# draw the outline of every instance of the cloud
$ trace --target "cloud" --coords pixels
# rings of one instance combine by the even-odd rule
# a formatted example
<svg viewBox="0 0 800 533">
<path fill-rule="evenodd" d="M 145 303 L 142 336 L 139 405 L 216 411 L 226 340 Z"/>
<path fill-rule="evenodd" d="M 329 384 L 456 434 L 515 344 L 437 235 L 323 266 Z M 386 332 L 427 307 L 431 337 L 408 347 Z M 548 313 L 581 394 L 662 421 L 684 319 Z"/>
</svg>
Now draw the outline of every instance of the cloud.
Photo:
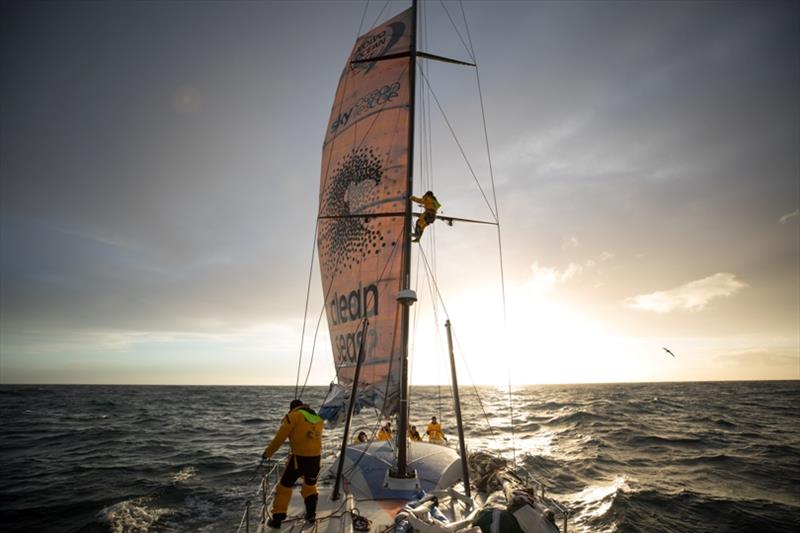
<svg viewBox="0 0 800 533">
<path fill-rule="evenodd" d="M 603 251 L 596 259 L 589 259 L 585 264 L 586 268 L 591 268 L 596 266 L 601 263 L 605 262 L 615 257 L 615 254 L 607 251 Z"/>
<path fill-rule="evenodd" d="M 579 247 L 581 243 L 575 236 L 570 236 L 569 238 L 565 239 L 561 246 L 562 250 L 566 250 Z"/>
<path fill-rule="evenodd" d="M 629 298 L 626 302 L 626 306 L 643 311 L 650 311 L 658 313 L 666 313 L 677 309 L 696 311 L 702 310 L 712 299 L 723 296 L 729 296 L 748 285 L 736 279 L 735 274 L 720 272 L 699 280 L 692 281 L 680 286 L 664 291 L 658 291 Z"/>
<path fill-rule="evenodd" d="M 582 266 L 571 262 L 563 271 L 553 267 L 540 266 L 537 261 L 531 267 L 532 275 L 528 285 L 535 290 L 542 292 L 548 292 L 554 289 L 558 285 L 560 285 L 581 274 L 583 270 Z"/>
<path fill-rule="evenodd" d="M 613 253 L 604 251 L 596 258 L 591 258 L 587 260 L 582 264 L 571 262 L 563 269 L 541 265 L 535 261 L 531 266 L 532 275 L 528 283 L 529 287 L 538 292 L 548 292 L 553 290 L 557 286 L 563 284 L 595 269 L 599 264 L 609 260 L 614 257 Z M 569 243 L 574 239 L 577 243 L 576 237 L 572 237 L 564 242 Z"/>
<path fill-rule="evenodd" d="M 800 217 L 800 208 L 799 208 L 797 209 L 796 209 L 792 212 L 784 215 L 780 217 L 779 222 L 779 223 L 783 224 L 785 223 L 792 218 L 795 218 Z"/>
</svg>

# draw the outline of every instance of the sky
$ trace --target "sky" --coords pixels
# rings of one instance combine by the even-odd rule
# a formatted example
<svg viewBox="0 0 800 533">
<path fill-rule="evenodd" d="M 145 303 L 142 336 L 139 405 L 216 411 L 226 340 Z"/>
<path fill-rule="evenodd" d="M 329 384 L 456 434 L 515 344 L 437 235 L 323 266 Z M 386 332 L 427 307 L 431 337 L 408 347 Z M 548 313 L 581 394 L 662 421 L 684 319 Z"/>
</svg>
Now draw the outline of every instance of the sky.
<svg viewBox="0 0 800 533">
<path fill-rule="evenodd" d="M 445 306 L 433 306 L 430 287 L 419 281 L 411 379 L 420 385 L 448 380 L 441 329 L 445 315 L 452 319 L 463 382 L 496 384 L 777 379 L 800 379 L 800 5 L 795 2 L 467 2 L 463 2 L 478 64 L 502 234 L 503 284 L 495 228 L 437 223 L 424 238 Z M 362 2 L 3 2 L 0 20 L 0 383 L 291 384 L 296 383 L 317 208 L 321 146 L 338 78 L 360 27 Z M 485 191 L 492 190 L 475 75 L 466 67 L 432 63 L 427 75 Z M 431 110 L 433 185 L 447 215 L 486 219 L 491 216 L 436 107 Z M 425 4 L 426 51 L 468 60 L 468 55 L 438 1 Z M 334 376 L 325 324 L 319 331 L 308 382 L 326 385 Z M 304 381 L 321 301 L 319 275 L 313 271 L 300 380 Z M 374 1 L 367 6 L 364 27 L 403 11 L 410 3 Z M 445 2 L 463 38 L 467 37 L 458 2 Z"/>
</svg>

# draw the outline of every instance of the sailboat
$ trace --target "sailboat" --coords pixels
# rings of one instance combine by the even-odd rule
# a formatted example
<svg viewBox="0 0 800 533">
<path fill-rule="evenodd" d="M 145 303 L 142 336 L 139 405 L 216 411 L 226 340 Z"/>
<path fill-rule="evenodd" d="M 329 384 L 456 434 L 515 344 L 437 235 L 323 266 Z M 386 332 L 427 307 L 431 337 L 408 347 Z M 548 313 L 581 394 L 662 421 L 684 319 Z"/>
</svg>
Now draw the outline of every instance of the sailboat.
<svg viewBox="0 0 800 533">
<path fill-rule="evenodd" d="M 566 511 L 545 496 L 541 485 L 533 485 L 501 459 L 480 451 L 468 453 L 462 428 L 456 371 L 450 342 L 451 371 L 459 439 L 459 449 L 409 439 L 409 343 L 410 309 L 418 298 L 411 286 L 412 228 L 415 214 L 412 209 L 417 65 L 421 59 L 476 66 L 470 63 L 431 54 L 417 49 L 417 0 L 409 8 L 358 37 L 341 75 L 323 143 L 318 217 L 317 248 L 325 308 L 337 375 L 319 412 L 324 419 L 345 424 L 339 452 L 318 481 L 319 496 L 316 521 L 306 522 L 303 502 L 295 495 L 281 531 L 515 531 L 551 533 L 558 531 L 556 512 L 564 517 L 563 530 L 567 530 Z M 398 420 L 395 440 L 354 442 L 349 430 L 355 410 L 373 407 L 382 418 Z M 269 531 L 267 513 L 281 467 L 275 465 L 261 480 L 258 512 L 248 504 L 239 529 Z M 442 217 L 449 223 L 465 219 Z"/>
</svg>

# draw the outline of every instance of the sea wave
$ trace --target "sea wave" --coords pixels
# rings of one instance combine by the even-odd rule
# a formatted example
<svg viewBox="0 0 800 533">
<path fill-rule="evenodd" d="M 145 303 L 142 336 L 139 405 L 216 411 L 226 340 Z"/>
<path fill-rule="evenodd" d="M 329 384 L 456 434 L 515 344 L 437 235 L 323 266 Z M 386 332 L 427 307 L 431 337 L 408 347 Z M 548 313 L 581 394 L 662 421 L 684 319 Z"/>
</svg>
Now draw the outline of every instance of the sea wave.
<svg viewBox="0 0 800 533">
<path fill-rule="evenodd" d="M 752 383 L 648 384 L 527 387 L 513 391 L 513 436 L 507 389 L 480 388 L 480 400 L 462 403 L 469 449 L 487 449 L 516 463 L 544 485 L 549 493 L 572 508 L 570 531 L 690 531 L 702 533 L 721 531 L 800 531 L 800 425 L 800 382 L 764 382 Z M 244 502 L 256 488 L 247 482 L 286 410 L 286 388 L 236 387 L 4 387 L 0 387 L 0 477 L 0 522 L 4 531 L 76 530 L 91 531 L 225 531 L 235 529 Z M 412 421 L 422 428 L 433 413 L 440 417 L 449 436 L 455 433 L 455 420 L 441 389 L 435 387 L 412 390 L 412 405 L 422 406 Z M 365 409 L 354 422 L 353 428 L 376 429 L 378 420 Z M 328 387 L 308 389 L 303 399 L 318 406 Z M 325 431 L 336 447 L 342 429 Z"/>
<path fill-rule="evenodd" d="M 159 519 L 168 514 L 171 510 L 153 506 L 152 499 L 143 497 L 119 502 L 103 509 L 99 512 L 97 517 L 100 522 L 106 524 L 113 533 L 147 533 Z"/>
</svg>

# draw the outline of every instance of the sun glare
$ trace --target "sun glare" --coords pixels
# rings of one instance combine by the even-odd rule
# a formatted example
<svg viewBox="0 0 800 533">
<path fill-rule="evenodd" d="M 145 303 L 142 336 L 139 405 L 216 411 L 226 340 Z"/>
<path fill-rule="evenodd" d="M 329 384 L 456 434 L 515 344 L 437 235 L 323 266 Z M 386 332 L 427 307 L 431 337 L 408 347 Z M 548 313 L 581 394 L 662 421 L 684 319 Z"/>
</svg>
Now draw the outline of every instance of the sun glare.
<svg viewBox="0 0 800 533">
<path fill-rule="evenodd" d="M 636 342 L 603 330 L 593 317 L 558 299 L 557 294 L 528 285 L 512 287 L 508 292 L 506 320 L 504 324 L 501 295 L 496 289 L 480 288 L 463 291 L 452 304 L 451 316 L 459 365 L 464 361 L 468 371 L 464 377 L 478 384 L 505 386 L 509 384 L 597 382 L 635 380 L 648 373 L 647 364 L 635 357 Z M 424 325 L 432 322 L 431 312 L 417 311 L 421 313 L 416 332 L 416 346 L 413 373 L 414 384 L 436 383 L 435 377 L 441 374 L 434 365 L 439 352 L 446 354 L 446 345 L 439 349 L 433 348 L 439 343 L 446 343 L 444 332 L 437 334 L 432 326 Z"/>
</svg>

